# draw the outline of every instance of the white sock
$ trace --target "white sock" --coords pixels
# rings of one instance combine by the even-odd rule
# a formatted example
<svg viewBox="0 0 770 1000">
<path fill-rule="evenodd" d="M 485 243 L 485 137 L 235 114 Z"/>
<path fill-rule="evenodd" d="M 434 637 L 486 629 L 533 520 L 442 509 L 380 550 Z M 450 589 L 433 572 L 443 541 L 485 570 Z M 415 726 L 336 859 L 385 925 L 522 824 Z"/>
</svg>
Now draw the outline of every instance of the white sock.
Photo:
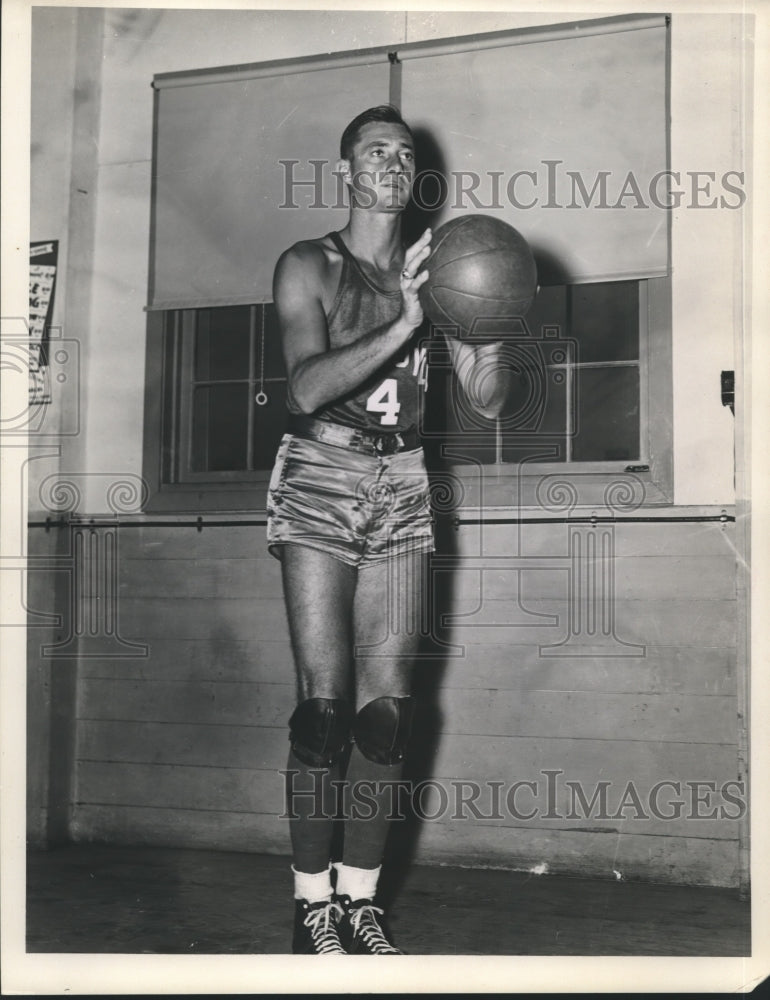
<svg viewBox="0 0 770 1000">
<path fill-rule="evenodd" d="M 364 869 L 346 865 L 342 863 L 333 863 L 337 873 L 336 893 L 338 896 L 347 895 L 354 901 L 361 899 L 374 899 L 380 870 L 380 866 L 374 869 Z"/>
<path fill-rule="evenodd" d="M 308 873 L 300 872 L 292 864 L 292 871 L 294 875 L 294 899 L 306 899 L 311 904 L 331 899 L 332 894 L 331 875 L 331 865 L 324 871 L 317 873 Z"/>
</svg>

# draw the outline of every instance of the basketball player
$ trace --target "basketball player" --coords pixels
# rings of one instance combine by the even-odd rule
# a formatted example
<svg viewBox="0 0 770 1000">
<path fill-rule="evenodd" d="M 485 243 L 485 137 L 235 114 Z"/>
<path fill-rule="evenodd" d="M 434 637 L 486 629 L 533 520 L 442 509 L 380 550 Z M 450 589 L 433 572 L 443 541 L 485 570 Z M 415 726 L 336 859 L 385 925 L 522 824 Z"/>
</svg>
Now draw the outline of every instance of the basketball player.
<svg viewBox="0 0 770 1000">
<path fill-rule="evenodd" d="M 424 319 L 417 292 L 428 276 L 420 269 L 430 252 L 430 229 L 406 250 L 402 244 L 401 217 L 410 197 L 414 166 L 414 138 L 394 107 L 382 106 L 364 111 L 347 126 L 341 138 L 339 170 L 349 191 L 350 216 L 343 230 L 295 244 L 280 257 L 273 287 L 288 378 L 289 432 L 280 443 L 267 497 L 269 550 L 281 559 L 284 592 L 298 681 L 298 703 L 289 723 L 291 747 L 286 777 L 296 904 L 293 952 L 314 954 L 402 954 L 387 937 L 374 901 L 392 803 L 392 782 L 400 777 L 414 710 L 409 677 L 418 642 L 423 563 L 433 544 L 427 474 L 417 433 L 426 378 L 426 353 L 414 336 Z M 453 363 L 472 404 L 487 417 L 499 414 L 508 391 L 511 373 L 498 365 L 496 344 L 477 348 L 449 337 Z M 330 864 L 333 817 L 348 749 L 342 863 Z M 356 808 L 356 793 L 366 791 L 366 808 Z"/>
</svg>

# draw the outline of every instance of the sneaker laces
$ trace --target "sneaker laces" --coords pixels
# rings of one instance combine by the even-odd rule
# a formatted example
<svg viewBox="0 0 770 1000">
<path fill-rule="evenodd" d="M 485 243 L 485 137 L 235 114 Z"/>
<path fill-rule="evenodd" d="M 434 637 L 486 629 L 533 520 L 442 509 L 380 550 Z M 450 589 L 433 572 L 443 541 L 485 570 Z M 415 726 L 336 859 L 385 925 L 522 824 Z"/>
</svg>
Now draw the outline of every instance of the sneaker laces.
<svg viewBox="0 0 770 1000">
<path fill-rule="evenodd" d="M 318 909 L 311 909 L 305 917 L 303 922 L 309 929 L 313 938 L 314 945 L 318 954 L 345 954 L 338 936 L 337 927 L 337 920 L 343 913 L 341 906 L 333 900 Z"/>
<path fill-rule="evenodd" d="M 348 913 L 350 924 L 355 934 L 359 936 L 373 954 L 403 954 L 388 941 L 377 919 L 376 914 L 383 915 L 383 910 L 371 904 L 366 904 L 349 909 Z"/>
</svg>

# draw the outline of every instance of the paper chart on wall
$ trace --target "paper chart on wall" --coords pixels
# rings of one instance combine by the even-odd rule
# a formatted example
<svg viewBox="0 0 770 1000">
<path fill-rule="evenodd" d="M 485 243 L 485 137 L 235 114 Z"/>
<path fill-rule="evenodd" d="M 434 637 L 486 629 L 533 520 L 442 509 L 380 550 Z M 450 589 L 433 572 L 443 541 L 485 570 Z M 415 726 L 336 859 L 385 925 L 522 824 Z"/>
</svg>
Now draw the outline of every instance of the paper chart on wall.
<svg viewBox="0 0 770 1000">
<path fill-rule="evenodd" d="M 29 400 L 30 404 L 45 403 L 51 402 L 50 380 L 48 376 L 48 346 L 56 276 L 58 251 L 58 241 L 51 241 L 30 244 L 29 315 L 29 369 L 30 377 Z"/>
</svg>

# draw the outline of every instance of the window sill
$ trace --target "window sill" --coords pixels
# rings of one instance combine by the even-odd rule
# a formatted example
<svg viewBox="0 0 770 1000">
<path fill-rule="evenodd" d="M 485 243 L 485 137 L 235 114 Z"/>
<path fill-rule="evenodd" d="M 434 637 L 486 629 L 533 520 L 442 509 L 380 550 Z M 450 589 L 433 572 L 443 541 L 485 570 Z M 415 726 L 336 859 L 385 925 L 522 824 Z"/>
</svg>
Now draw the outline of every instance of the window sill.
<svg viewBox="0 0 770 1000">
<path fill-rule="evenodd" d="M 673 498 L 671 488 L 651 471 L 628 472 L 622 467 L 589 471 L 553 467 L 523 471 L 509 465 L 449 465 L 432 473 L 434 498 L 444 510 L 471 509 L 489 511 L 495 509 L 523 509 L 566 517 L 574 510 L 599 508 L 620 514 L 650 507 L 671 506 Z"/>
<path fill-rule="evenodd" d="M 243 512 L 265 514 L 268 479 L 266 475 L 264 480 L 234 483 L 178 484 L 162 486 L 149 497 L 143 508 L 144 513 L 194 513 L 203 514 L 211 512 Z"/>
</svg>

